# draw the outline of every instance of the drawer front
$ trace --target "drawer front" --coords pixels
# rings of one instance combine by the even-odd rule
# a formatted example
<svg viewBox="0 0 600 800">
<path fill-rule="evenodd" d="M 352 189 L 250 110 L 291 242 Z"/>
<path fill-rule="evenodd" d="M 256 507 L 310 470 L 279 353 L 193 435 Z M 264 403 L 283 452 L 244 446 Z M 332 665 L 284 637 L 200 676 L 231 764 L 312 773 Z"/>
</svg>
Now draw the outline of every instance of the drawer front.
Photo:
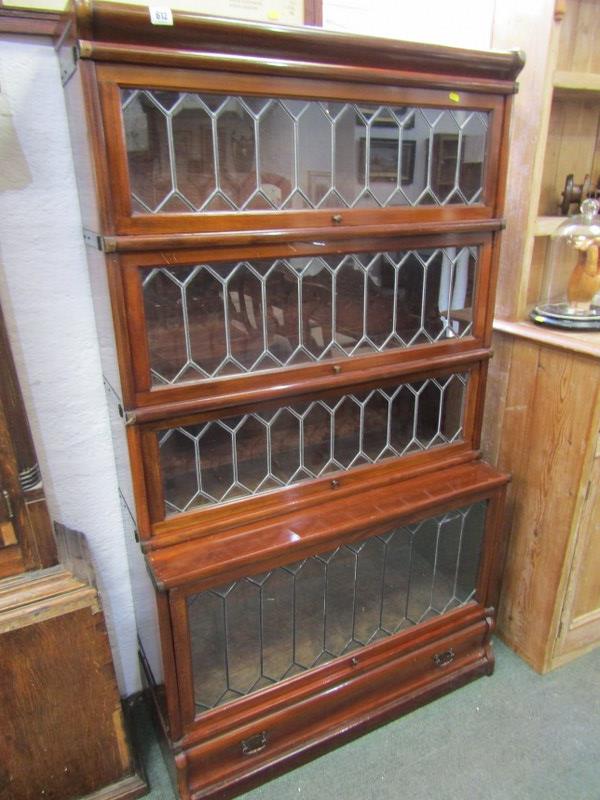
<svg viewBox="0 0 600 800">
<path fill-rule="evenodd" d="M 384 662 L 364 665 L 359 655 L 352 669 L 336 687 L 328 686 L 326 691 L 316 685 L 302 697 L 291 698 L 285 707 L 275 711 L 257 710 L 254 721 L 222 735 L 191 746 L 186 751 L 186 777 L 194 797 L 227 796 L 230 791 L 246 788 L 268 770 L 270 774 L 294 766 L 295 762 L 337 745 L 360 733 L 474 677 L 492 671 L 493 659 L 486 645 L 489 637 L 489 625 L 481 616 L 478 622 L 467 624 L 447 636 L 439 633 L 417 646 L 407 649 L 400 642 L 397 653 L 388 653 Z"/>
<path fill-rule="evenodd" d="M 247 500 L 298 485 L 306 485 L 325 477 L 402 460 L 411 455 L 447 448 L 464 440 L 467 398 L 471 396 L 469 373 L 451 373 L 403 384 L 343 394 L 331 394 L 312 400 L 256 411 L 170 427 L 149 433 L 160 469 L 160 483 L 154 495 L 164 497 L 164 506 L 156 512 L 164 518 Z"/>
</svg>

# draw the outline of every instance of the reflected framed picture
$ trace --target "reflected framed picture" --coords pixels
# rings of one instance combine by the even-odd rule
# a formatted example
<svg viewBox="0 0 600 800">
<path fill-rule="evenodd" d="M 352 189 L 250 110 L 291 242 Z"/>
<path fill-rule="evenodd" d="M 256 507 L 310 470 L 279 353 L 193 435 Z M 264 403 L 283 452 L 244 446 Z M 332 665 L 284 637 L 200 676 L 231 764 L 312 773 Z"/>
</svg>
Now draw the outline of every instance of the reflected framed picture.
<svg viewBox="0 0 600 800">
<path fill-rule="evenodd" d="M 369 176 L 371 182 L 396 182 L 398 170 L 398 143 L 396 139 L 389 138 L 371 137 L 369 152 Z M 416 146 L 416 140 L 402 141 L 401 176 L 401 185 L 407 185 L 413 183 L 414 177 Z M 358 176 L 360 181 L 365 181 L 366 155 L 366 137 L 359 139 L 359 151 Z"/>
</svg>

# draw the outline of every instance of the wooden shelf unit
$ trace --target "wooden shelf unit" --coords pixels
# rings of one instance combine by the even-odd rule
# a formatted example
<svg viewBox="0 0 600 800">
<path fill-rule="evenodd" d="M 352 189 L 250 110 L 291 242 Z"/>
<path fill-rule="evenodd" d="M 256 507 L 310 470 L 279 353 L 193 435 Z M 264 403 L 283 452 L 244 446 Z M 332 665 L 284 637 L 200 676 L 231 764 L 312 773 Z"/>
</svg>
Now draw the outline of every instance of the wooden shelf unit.
<svg viewBox="0 0 600 800">
<path fill-rule="evenodd" d="M 561 95 L 567 93 L 598 95 L 600 92 L 600 73 L 578 72 L 567 70 L 556 70 L 554 74 L 553 83 L 556 94 Z"/>
<path fill-rule="evenodd" d="M 479 449 L 502 218 L 510 107 L 522 61 L 517 52 L 486 53 L 231 21 L 174 12 L 174 25 L 155 28 L 143 6 L 80 2 L 60 46 L 92 285 L 117 452 L 144 669 L 175 764 L 178 789 L 183 800 L 229 797 L 493 669 L 492 634 L 504 551 L 499 532 L 507 475 L 481 462 Z"/>
</svg>

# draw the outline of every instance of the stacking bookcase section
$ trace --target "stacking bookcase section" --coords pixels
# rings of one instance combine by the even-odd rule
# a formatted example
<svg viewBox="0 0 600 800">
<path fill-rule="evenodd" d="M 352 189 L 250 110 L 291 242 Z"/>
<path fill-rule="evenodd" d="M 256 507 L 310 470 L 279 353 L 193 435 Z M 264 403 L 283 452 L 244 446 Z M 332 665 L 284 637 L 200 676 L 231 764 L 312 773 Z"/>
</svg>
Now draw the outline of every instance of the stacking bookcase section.
<svg viewBox="0 0 600 800">
<path fill-rule="evenodd" d="M 157 537 L 157 547 L 182 536 L 200 536 L 234 524 L 241 514 L 246 520 L 281 513 L 281 509 L 307 507 L 337 497 L 340 501 L 354 492 L 446 465 L 473 459 L 477 447 L 478 417 L 482 382 L 487 362 L 398 376 L 374 383 L 363 383 L 250 406 L 225 408 L 137 424 L 133 448 L 139 468 L 138 482 L 144 484 L 149 527 L 140 526 L 141 538 Z"/>
<path fill-rule="evenodd" d="M 447 364 L 449 359 L 469 355 L 473 361 L 485 346 L 490 294 L 492 233 L 391 237 L 389 230 L 385 236 L 336 241 L 305 241 L 274 245 L 248 246 L 242 242 L 212 249 L 122 254 L 114 273 L 114 299 L 122 306 L 126 323 L 121 350 L 130 354 L 128 369 L 134 381 L 132 400 L 136 407 L 157 406 L 172 402 L 203 402 L 211 407 L 234 398 L 262 400 L 266 395 L 301 393 L 308 383 L 322 385 L 335 379 L 338 384 L 364 380 L 365 375 L 384 376 L 395 370 Z"/>
<path fill-rule="evenodd" d="M 200 797 L 246 789 L 277 766 L 290 765 L 471 678 L 492 671 L 493 659 L 489 643 L 498 591 L 498 558 L 502 550 L 497 524 L 507 479 L 481 463 L 470 463 L 367 492 L 343 505 L 330 501 L 309 512 L 287 514 L 267 526 L 259 524 L 152 552 L 149 562 L 157 587 L 166 595 L 176 649 L 172 655 L 178 691 L 166 700 L 178 709 L 185 760 L 185 780 Z"/>
<path fill-rule="evenodd" d="M 521 62 L 518 54 L 476 52 L 173 13 L 173 25 L 153 25 L 147 8 L 100 2 L 75 3 L 59 43 L 104 370 L 114 435 L 144 671 L 175 763 L 179 793 L 186 800 L 229 796 L 492 669 L 490 644 L 503 550 L 499 526 L 506 478 L 479 461 L 479 441 L 491 334 L 511 99 Z"/>
<path fill-rule="evenodd" d="M 438 90 L 403 91 L 398 87 L 368 87 L 308 79 L 271 77 L 266 93 L 245 75 L 132 67 L 103 65 L 96 67 L 103 118 L 114 121 L 115 132 L 107 141 L 107 161 L 117 187 L 113 202 L 117 232 L 130 233 L 176 232 L 272 228 L 275 214 L 281 218 L 279 225 L 293 227 L 331 225 L 331 210 L 339 211 L 339 224 L 363 225 L 381 220 L 379 210 L 385 209 L 391 223 L 402 221 L 412 209 L 423 219 L 491 219 L 498 169 L 503 103 L 500 97 L 466 90 L 459 95 Z"/>
</svg>

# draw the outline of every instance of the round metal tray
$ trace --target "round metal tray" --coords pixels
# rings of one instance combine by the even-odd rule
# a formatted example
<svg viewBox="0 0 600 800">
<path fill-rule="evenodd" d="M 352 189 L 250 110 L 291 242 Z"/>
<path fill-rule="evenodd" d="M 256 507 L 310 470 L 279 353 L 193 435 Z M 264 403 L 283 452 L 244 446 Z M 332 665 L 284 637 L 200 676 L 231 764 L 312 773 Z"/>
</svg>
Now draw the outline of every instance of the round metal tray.
<svg viewBox="0 0 600 800">
<path fill-rule="evenodd" d="M 566 303 L 557 303 L 553 304 L 545 304 L 537 306 L 531 311 L 530 317 L 534 323 L 553 326 L 573 330 L 600 330 L 600 306 L 592 306 L 588 313 L 577 313 Z"/>
</svg>

